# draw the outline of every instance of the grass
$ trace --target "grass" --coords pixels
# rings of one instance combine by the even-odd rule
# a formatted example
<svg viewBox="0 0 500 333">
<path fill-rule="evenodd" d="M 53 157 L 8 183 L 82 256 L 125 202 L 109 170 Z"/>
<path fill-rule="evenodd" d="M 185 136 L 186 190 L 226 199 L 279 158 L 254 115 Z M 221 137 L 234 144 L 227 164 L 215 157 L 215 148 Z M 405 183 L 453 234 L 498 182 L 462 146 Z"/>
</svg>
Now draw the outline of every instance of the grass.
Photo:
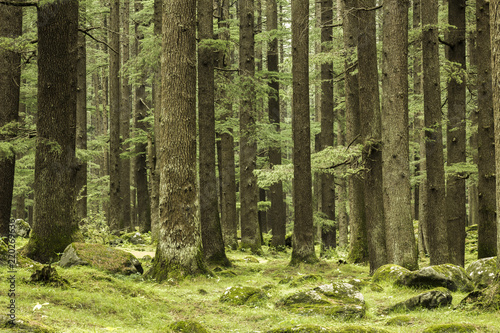
<svg viewBox="0 0 500 333">
<path fill-rule="evenodd" d="M 279 300 L 291 293 L 316 287 L 321 284 L 336 281 L 348 281 L 354 278 L 365 280 L 369 279 L 368 266 L 337 263 L 345 253 L 333 253 L 329 258 L 314 266 L 289 267 L 290 250 L 286 253 L 276 253 L 264 248 L 264 256 L 252 256 L 248 253 L 239 251 L 228 251 L 227 255 L 235 266 L 229 269 L 237 275 L 217 273 L 215 277 L 200 276 L 178 281 L 171 280 L 162 284 L 143 280 L 142 276 L 123 276 L 110 274 L 88 267 L 76 267 L 68 269 L 57 268 L 59 275 L 71 282 L 69 287 L 54 287 L 30 284 L 29 280 L 34 268 L 22 268 L 17 271 L 16 300 L 16 316 L 26 322 L 46 324 L 58 332 L 168 332 L 168 325 L 178 320 L 193 320 L 199 322 L 210 332 L 265 332 L 274 328 L 298 325 L 319 325 L 331 328 L 346 326 L 346 321 L 321 315 L 305 316 L 289 312 L 275 305 Z M 420 332 L 433 324 L 467 323 L 474 324 L 489 332 L 500 332 L 500 312 L 490 312 L 453 310 L 453 307 L 434 310 L 421 310 L 404 313 L 381 314 L 382 309 L 416 295 L 422 292 L 381 283 L 384 291 L 380 292 L 372 291 L 369 286 L 362 288 L 368 310 L 365 318 L 351 321 L 347 323 L 382 329 L 392 332 Z M 269 300 L 260 306 L 236 306 L 219 302 L 219 298 L 228 287 L 235 285 L 265 287 Z M 0 302 L 2 309 L 6 309 L 8 284 L 6 267 L 0 267 Z M 466 294 L 455 292 L 453 296 L 453 306 L 457 305 Z M 299 278 L 313 274 L 321 277 L 320 281 Z M 248 256 L 258 259 L 259 263 L 252 263 Z M 291 280 L 298 283 L 279 283 Z M 146 270 L 149 263 L 143 262 Z M 36 304 L 43 305 L 35 310 Z M 144 249 L 153 250 L 152 246 Z"/>
</svg>

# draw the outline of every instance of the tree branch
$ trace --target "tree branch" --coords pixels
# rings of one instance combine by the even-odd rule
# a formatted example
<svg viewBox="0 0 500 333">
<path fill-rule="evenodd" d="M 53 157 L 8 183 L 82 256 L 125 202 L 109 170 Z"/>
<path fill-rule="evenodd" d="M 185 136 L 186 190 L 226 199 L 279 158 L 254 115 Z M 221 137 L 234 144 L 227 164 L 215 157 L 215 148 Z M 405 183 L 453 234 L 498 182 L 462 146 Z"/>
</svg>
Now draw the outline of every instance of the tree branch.
<svg viewBox="0 0 500 333">
<path fill-rule="evenodd" d="M 20 1 L 10 1 L 0 0 L 0 4 L 2 4 L 10 6 L 22 7 L 33 6 L 38 7 L 38 1 L 28 1 L 24 2 Z"/>
<path fill-rule="evenodd" d="M 77 30 L 83 33 L 88 36 L 94 40 L 98 43 L 104 44 L 106 46 L 111 50 L 117 54 L 118 54 L 118 52 L 112 48 L 109 44 L 103 41 L 97 39 L 86 31 L 86 30 L 80 28 Z"/>
<path fill-rule="evenodd" d="M 367 11 L 371 11 L 376 10 L 383 8 L 383 4 L 375 7 L 369 8 L 359 8 L 359 10 Z"/>
</svg>

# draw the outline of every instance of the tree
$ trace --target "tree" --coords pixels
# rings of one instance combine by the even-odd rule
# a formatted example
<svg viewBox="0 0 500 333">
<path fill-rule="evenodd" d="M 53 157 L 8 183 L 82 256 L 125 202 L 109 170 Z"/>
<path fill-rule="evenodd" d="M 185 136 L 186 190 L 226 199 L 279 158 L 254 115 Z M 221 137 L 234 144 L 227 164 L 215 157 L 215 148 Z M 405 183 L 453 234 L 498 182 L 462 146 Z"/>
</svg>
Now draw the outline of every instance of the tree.
<svg viewBox="0 0 500 333">
<path fill-rule="evenodd" d="M 424 223 L 426 224 L 429 242 L 429 252 L 431 265 L 448 263 L 448 245 L 447 229 L 445 217 L 445 195 L 442 128 L 439 54 L 438 33 L 438 0 L 422 0 L 421 10 L 423 34 L 422 47 L 424 110 L 426 163 L 427 177 L 426 196 L 427 212 Z"/>
<path fill-rule="evenodd" d="M 76 213 L 76 172 L 78 164 L 75 154 L 76 130 L 77 45 L 78 5 L 77 0 L 59 0 L 38 6 L 38 93 L 37 98 L 38 106 L 37 139 L 35 162 L 35 217 L 30 239 L 23 251 L 28 257 L 42 263 L 56 261 L 59 253 L 63 252 L 67 245 L 81 239 Z"/>
<path fill-rule="evenodd" d="M 375 11 L 369 9 L 375 7 L 375 0 L 359 0 L 360 9 L 358 16 L 358 24 L 359 30 L 357 46 L 358 56 L 359 103 L 361 118 L 361 133 L 364 145 L 363 158 L 366 170 L 364 174 L 364 193 L 366 226 L 368 237 L 368 243 L 370 270 L 372 272 L 382 265 L 387 264 L 386 249 L 382 178 L 381 120 L 379 94 L 377 55 Z"/>
<path fill-rule="evenodd" d="M 500 18 L 500 0 L 492 0 L 490 3 L 491 38 L 492 54 L 491 53 L 492 73 L 493 99 L 495 126 L 495 135 L 496 171 L 498 175 L 500 172 L 500 98 Z M 497 212 L 500 208 L 500 196 L 496 196 L 496 202 Z M 500 238 L 497 233 L 497 253 L 500 253 Z M 496 190 L 500 189 L 500 177 L 496 177 Z M 497 258 L 497 268 L 500 267 L 500 255 Z M 500 223 L 497 219 L 497 230 L 500 230 Z"/>
<path fill-rule="evenodd" d="M 383 194 L 385 221 L 387 261 L 413 270 L 418 269 L 417 254 L 411 211 L 411 203 L 409 157 L 408 76 L 408 5 L 407 1 L 391 0 L 385 0 L 383 10 L 383 50 L 382 87 L 383 91 L 382 122 L 382 143 L 384 148 L 382 152 Z"/>
<path fill-rule="evenodd" d="M 110 27 L 109 70 L 109 106 L 110 128 L 109 132 L 110 138 L 109 168 L 110 196 L 110 210 L 108 218 L 109 227 L 112 232 L 117 234 L 125 228 L 124 224 L 122 210 L 123 201 L 121 196 L 120 159 L 121 148 L 120 131 L 120 77 L 119 73 L 120 69 L 120 45 L 119 41 L 120 21 L 120 0 L 110 0 Z"/>
<path fill-rule="evenodd" d="M 311 172 L 310 147 L 309 82 L 309 61 L 308 57 L 309 43 L 309 0 L 293 0 L 292 5 L 292 74 L 293 80 L 292 84 L 293 90 L 292 112 L 293 154 L 294 175 L 293 182 L 293 202 L 295 211 L 293 237 L 293 247 L 290 265 L 297 265 L 301 263 L 314 263 L 318 261 L 314 247 L 314 236 L 312 202 L 312 181 Z"/>
<path fill-rule="evenodd" d="M 333 125 L 334 119 L 333 110 L 334 106 L 333 91 L 333 65 L 331 61 L 321 64 L 321 95 L 320 99 L 321 107 L 321 131 L 320 136 L 321 150 L 334 145 Z M 321 176 L 321 210 L 327 220 L 335 221 L 335 181 L 332 173 L 323 173 Z M 320 17 L 321 27 L 321 53 L 331 52 L 333 11 L 332 8 L 333 4 L 333 0 L 321 0 L 321 13 Z M 336 225 L 331 225 L 323 224 L 321 230 L 322 252 L 336 247 Z"/>
<path fill-rule="evenodd" d="M 348 144 L 357 144 L 361 143 L 361 132 L 359 94 L 359 82 L 357 68 L 357 53 L 356 53 L 358 38 L 358 17 L 357 12 L 358 4 L 358 0 L 344 0 L 343 29 L 343 33 L 344 45 L 346 50 L 345 73 L 345 93 L 346 115 L 346 137 Z M 350 250 L 349 257 L 350 261 L 357 263 L 368 261 L 368 252 L 364 197 L 364 182 L 361 176 L 357 174 L 350 176 L 348 182 L 349 207 L 350 215 L 350 227 L 351 231 L 350 240 Z"/>
<path fill-rule="evenodd" d="M 7 45 L 0 45 L 0 139 L 3 145 L 5 140 L 15 135 L 13 128 L 9 129 L 18 118 L 21 73 L 20 66 L 21 55 L 14 49 L 9 49 Z M 9 225 L 13 192 L 15 168 L 15 153 L 8 146 L 6 150 L 3 146 L 0 155 L 0 191 L 0 237 L 7 237 L 9 234 Z M 22 8 L 0 4 L 0 38 L 16 38 L 22 35 Z M 15 43 L 9 43 L 11 46 Z"/>
<path fill-rule="evenodd" d="M 198 37 L 200 41 L 198 48 L 198 105 L 199 159 L 200 204 L 201 232 L 205 258 L 208 263 L 217 265 L 230 266 L 230 263 L 225 253 L 218 208 L 217 181 L 215 170 L 216 166 L 215 114 L 214 101 L 214 51 L 208 44 L 213 37 L 213 0 L 198 0 Z"/>
<path fill-rule="evenodd" d="M 286 223 L 285 206 L 283 194 L 283 183 L 280 181 L 270 186 L 269 193 L 269 198 L 271 202 L 268 217 L 272 231 L 272 236 L 271 246 L 280 249 L 284 249 L 286 232 Z M 270 91 L 268 99 L 268 104 L 269 122 L 275 125 L 276 132 L 280 133 L 280 84 L 276 77 L 272 77 L 269 83 Z M 268 71 L 272 73 L 277 76 L 279 69 L 278 38 L 272 38 L 268 43 L 267 59 Z M 276 0 L 268 0 L 266 9 L 267 23 L 266 29 L 269 33 L 278 29 L 278 9 Z M 269 147 L 269 162 L 271 167 L 282 164 L 281 151 L 281 143 L 277 141 L 276 146 Z"/>
<path fill-rule="evenodd" d="M 497 255 L 496 243 L 497 241 L 496 209 L 495 170 L 495 156 L 496 152 L 494 144 L 495 133 L 492 125 L 494 121 L 492 82 L 492 64 L 490 61 L 492 54 L 492 45 L 490 39 L 490 2 L 483 0 L 476 0 L 477 37 L 476 42 L 477 59 L 478 109 L 478 176 L 479 210 L 478 239 L 478 258 L 483 258 Z"/>
<path fill-rule="evenodd" d="M 160 225 L 158 245 L 152 267 L 148 275 L 158 281 L 173 277 L 192 275 L 207 272 L 203 258 L 198 201 L 196 147 L 196 0 L 173 0 L 164 3 L 162 20 L 163 26 L 162 51 L 162 70 L 161 111 L 158 115 L 160 120 L 158 143 L 158 168 L 160 172 Z"/>
<path fill-rule="evenodd" d="M 466 163 L 466 124 L 465 120 L 466 110 L 466 83 L 465 79 L 466 57 L 466 30 L 465 23 L 466 0 L 448 1 L 448 23 L 452 27 L 447 35 L 448 39 L 447 55 L 449 61 L 458 64 L 457 72 L 452 73 L 448 83 L 448 112 L 447 135 L 447 166 L 452 169 L 455 163 Z M 448 236 L 448 247 L 450 254 L 450 263 L 457 265 L 464 266 L 465 257 L 465 229 L 467 216 L 466 207 L 465 178 L 458 172 L 448 172 L 446 183 L 446 212 Z"/>
<path fill-rule="evenodd" d="M 240 33 L 239 60 L 240 77 L 242 84 L 243 93 L 240 103 L 240 183 L 241 245 L 242 248 L 250 248 L 252 252 L 257 253 L 261 251 L 261 240 L 258 219 L 258 188 L 256 178 L 253 172 L 256 168 L 257 146 L 255 135 L 256 115 L 254 102 L 255 98 L 254 78 L 255 70 L 254 17 L 254 0 L 241 0 L 239 4 Z"/>
</svg>

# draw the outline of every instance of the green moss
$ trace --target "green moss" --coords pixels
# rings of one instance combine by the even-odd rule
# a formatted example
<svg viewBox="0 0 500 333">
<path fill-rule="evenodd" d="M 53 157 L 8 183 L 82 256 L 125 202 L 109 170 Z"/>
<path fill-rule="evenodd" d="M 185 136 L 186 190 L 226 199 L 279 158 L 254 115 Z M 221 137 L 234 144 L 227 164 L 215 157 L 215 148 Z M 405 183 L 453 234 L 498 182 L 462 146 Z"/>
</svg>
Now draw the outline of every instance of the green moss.
<svg viewBox="0 0 500 333">
<path fill-rule="evenodd" d="M 373 282 L 377 282 L 386 281 L 395 283 L 403 278 L 411 272 L 409 270 L 401 266 L 393 264 L 389 264 L 379 267 L 374 273 L 372 279 Z"/>
<path fill-rule="evenodd" d="M 269 333 L 331 333 L 335 332 L 334 330 L 326 328 L 321 326 L 311 325 L 298 325 L 296 326 L 286 327 L 274 329 L 270 331 L 266 332 Z"/>
<path fill-rule="evenodd" d="M 396 316 L 387 320 L 386 323 L 387 326 L 403 326 L 412 325 L 415 323 L 416 319 L 416 318 L 411 316 L 405 315 L 398 315 L 400 316 Z"/>
<path fill-rule="evenodd" d="M 422 333 L 464 333 L 475 332 L 480 331 L 478 327 L 474 325 L 465 323 L 464 324 L 456 323 L 454 324 L 444 324 L 434 325 L 429 327 L 425 329 Z"/>
<path fill-rule="evenodd" d="M 193 321 L 179 321 L 169 325 L 169 328 L 174 332 L 195 333 L 208 333 L 208 332 L 202 325 L 197 322 Z"/>
<path fill-rule="evenodd" d="M 320 275 L 311 274 L 309 275 L 304 275 L 292 280 L 290 284 L 291 287 L 295 287 L 308 283 L 320 281 L 323 279 Z"/>
<path fill-rule="evenodd" d="M 25 319 L 27 318 L 21 317 L 17 317 L 13 325 L 8 316 L 0 315 L 0 329 L 5 329 L 9 332 L 15 332 L 38 333 L 54 333 L 57 331 L 52 328 L 36 321 L 29 321 Z"/>
<path fill-rule="evenodd" d="M 267 295 L 261 290 L 257 288 L 251 287 L 236 286 L 227 288 L 219 300 L 224 303 L 228 303 L 236 305 L 245 305 L 243 304 L 256 305 L 261 304 L 267 300 Z"/>
<path fill-rule="evenodd" d="M 431 266 L 435 271 L 454 281 L 460 291 L 469 292 L 473 290 L 474 288 L 467 275 L 467 273 L 463 267 L 447 264 L 439 265 Z"/>
<path fill-rule="evenodd" d="M 350 326 L 345 326 L 334 332 L 339 333 L 383 333 L 388 332 L 387 330 L 376 328 L 368 327 L 357 325 L 348 325 Z"/>
</svg>

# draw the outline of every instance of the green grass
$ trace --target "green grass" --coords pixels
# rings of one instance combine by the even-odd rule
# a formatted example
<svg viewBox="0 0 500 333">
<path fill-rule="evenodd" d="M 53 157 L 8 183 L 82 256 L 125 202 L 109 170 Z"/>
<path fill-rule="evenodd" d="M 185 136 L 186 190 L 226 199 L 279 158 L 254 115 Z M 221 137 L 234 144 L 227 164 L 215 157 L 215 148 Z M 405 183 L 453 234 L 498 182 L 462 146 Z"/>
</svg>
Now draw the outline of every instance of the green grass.
<svg viewBox="0 0 500 333">
<path fill-rule="evenodd" d="M 251 256 L 258 259 L 259 264 L 244 259 L 251 255 L 246 252 L 228 250 L 227 254 L 234 266 L 231 270 L 237 275 L 200 276 L 179 281 L 171 280 L 162 284 L 143 280 L 141 276 L 124 277 L 110 274 L 87 267 L 77 267 L 68 269 L 56 268 L 60 276 L 70 281 L 70 286 L 61 288 L 29 284 L 33 268 L 22 268 L 17 271 L 17 316 L 25 321 L 41 323 L 54 328 L 56 332 L 168 332 L 168 327 L 173 321 L 192 320 L 199 322 L 210 332 L 265 332 L 271 329 L 299 325 L 320 325 L 324 327 L 337 328 L 350 324 L 382 329 L 392 332 L 420 332 L 434 324 L 469 323 L 493 332 L 500 332 L 500 313 L 456 310 L 449 308 L 434 310 L 421 310 L 405 313 L 381 314 L 384 308 L 416 295 L 422 292 L 381 283 L 384 291 L 375 293 L 368 285 L 362 289 L 368 309 L 365 318 L 347 322 L 322 315 L 306 316 L 292 313 L 276 306 L 277 302 L 287 295 L 333 281 L 348 281 L 353 278 L 368 279 L 368 266 L 337 263 L 338 255 L 313 266 L 288 267 L 290 253 L 276 253 L 264 248 L 264 256 Z M 264 304 L 257 306 L 237 306 L 218 302 L 226 288 L 237 285 L 264 287 L 269 298 Z M 0 302 L 2 309 L 7 303 L 7 268 L 0 267 Z M 457 305 L 466 294 L 455 292 L 453 296 L 453 306 Z M 300 277 L 313 274 L 321 276 L 323 280 L 305 279 L 300 282 Z M 278 283 L 289 278 L 300 283 Z M 35 305 L 45 303 L 40 309 L 34 309 Z M 392 325 L 385 324 L 392 321 Z"/>
</svg>

